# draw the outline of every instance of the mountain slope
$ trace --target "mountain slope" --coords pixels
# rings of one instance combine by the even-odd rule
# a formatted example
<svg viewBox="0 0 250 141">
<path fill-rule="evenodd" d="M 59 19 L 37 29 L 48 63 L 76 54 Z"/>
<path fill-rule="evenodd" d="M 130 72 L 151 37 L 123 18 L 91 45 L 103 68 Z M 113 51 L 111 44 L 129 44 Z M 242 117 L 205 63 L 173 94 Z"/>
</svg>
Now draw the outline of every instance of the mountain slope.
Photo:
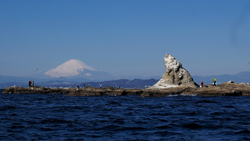
<svg viewBox="0 0 250 141">
<path fill-rule="evenodd" d="M 70 77 L 78 75 L 83 72 L 87 70 L 90 71 L 83 74 L 86 76 L 90 76 L 92 75 L 91 72 L 97 72 L 97 70 L 91 67 L 80 61 L 75 59 L 72 59 L 62 64 L 55 68 L 44 73 L 46 75 L 50 75 L 48 76 L 57 78 L 62 77 Z"/>
</svg>

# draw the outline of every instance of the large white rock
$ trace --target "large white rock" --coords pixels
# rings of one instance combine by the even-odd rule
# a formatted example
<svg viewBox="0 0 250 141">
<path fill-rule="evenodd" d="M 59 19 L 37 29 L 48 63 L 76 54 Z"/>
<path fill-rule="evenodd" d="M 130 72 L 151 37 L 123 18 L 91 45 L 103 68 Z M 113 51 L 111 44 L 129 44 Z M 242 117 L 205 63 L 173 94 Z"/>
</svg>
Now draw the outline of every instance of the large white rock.
<svg viewBox="0 0 250 141">
<path fill-rule="evenodd" d="M 165 70 L 166 70 L 161 80 L 160 80 L 155 84 L 151 87 L 148 89 L 162 89 L 166 88 L 182 86 L 197 87 L 188 71 L 183 68 L 181 63 L 175 59 L 172 55 L 168 54 L 166 54 L 164 58 Z"/>
</svg>

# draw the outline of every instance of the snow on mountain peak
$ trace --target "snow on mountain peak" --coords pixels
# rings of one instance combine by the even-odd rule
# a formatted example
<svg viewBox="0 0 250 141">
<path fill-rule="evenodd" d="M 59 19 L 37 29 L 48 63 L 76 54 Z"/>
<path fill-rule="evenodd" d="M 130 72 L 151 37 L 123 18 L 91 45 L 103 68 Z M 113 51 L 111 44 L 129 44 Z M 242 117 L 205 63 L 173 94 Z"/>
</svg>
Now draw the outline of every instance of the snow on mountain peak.
<svg viewBox="0 0 250 141">
<path fill-rule="evenodd" d="M 49 76 L 58 78 L 61 77 L 66 77 L 75 76 L 79 74 L 85 70 L 93 71 L 97 71 L 97 70 L 87 65 L 81 61 L 80 60 L 72 59 L 68 61 L 55 68 L 53 68 L 53 69 L 46 72 L 45 71 L 45 75 L 49 75 Z"/>
</svg>

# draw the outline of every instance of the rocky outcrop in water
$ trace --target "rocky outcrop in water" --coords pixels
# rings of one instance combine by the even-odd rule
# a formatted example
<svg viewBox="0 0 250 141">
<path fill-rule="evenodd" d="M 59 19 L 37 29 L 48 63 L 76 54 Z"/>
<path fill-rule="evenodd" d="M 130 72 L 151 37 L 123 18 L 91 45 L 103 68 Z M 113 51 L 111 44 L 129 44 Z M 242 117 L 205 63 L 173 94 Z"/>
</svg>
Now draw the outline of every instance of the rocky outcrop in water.
<svg viewBox="0 0 250 141">
<path fill-rule="evenodd" d="M 142 92 L 142 90 L 134 89 L 122 89 L 110 87 L 100 88 L 89 87 L 81 88 L 70 88 L 66 89 L 60 88 L 47 88 L 35 86 L 36 87 L 30 87 L 26 88 L 20 87 L 10 87 L 3 90 L 2 94 L 67 94 L 67 96 L 109 96 L 107 95 L 113 96 L 132 95 L 140 95 Z"/>
<path fill-rule="evenodd" d="M 193 80 L 192 76 L 190 75 L 188 71 L 183 68 L 181 63 L 177 60 L 171 55 L 170 54 L 166 54 L 164 58 L 165 70 L 165 72 L 161 79 L 155 84 L 151 87 L 148 89 L 163 89 L 173 87 L 177 87 L 181 86 L 188 87 L 193 87 L 193 88 L 197 87 L 197 85 Z"/>
<path fill-rule="evenodd" d="M 181 87 L 183 86 L 178 87 L 174 87 L 165 89 L 157 90 L 144 90 L 142 94 L 139 96 L 144 97 L 163 97 L 171 95 L 183 95 L 202 96 L 250 96 L 250 87 L 248 84 L 226 83 L 227 82 L 224 83 L 216 86 L 212 85 L 205 85 L 202 87 L 193 88 L 191 87 Z"/>
<path fill-rule="evenodd" d="M 69 93 L 67 96 L 116 96 L 133 95 L 140 95 L 142 92 L 142 90 L 134 89 L 122 89 L 110 87 L 101 88 L 87 87 L 85 88 L 79 89 L 75 91 Z"/>
<path fill-rule="evenodd" d="M 142 90 L 134 89 L 121 89 L 109 87 L 101 88 L 85 87 L 87 88 L 72 88 L 66 89 L 58 88 L 54 88 L 32 87 L 27 88 L 17 87 L 13 87 L 7 88 L 1 93 L 6 94 L 67 94 L 67 96 L 114 96 L 135 95 L 139 95 L 142 97 L 163 97 L 171 95 L 185 95 L 206 96 L 250 96 L 250 86 L 247 84 L 228 83 L 224 83 L 216 86 L 212 85 L 204 85 L 204 87 L 197 87 L 199 88 L 189 87 L 180 86 L 178 87 L 172 87 L 164 89 L 140 89 Z"/>
<path fill-rule="evenodd" d="M 1 92 L 4 94 L 65 94 L 69 93 L 76 90 L 75 89 L 75 88 L 64 89 L 60 88 L 49 88 L 34 86 L 35 87 L 30 87 L 26 88 L 22 87 L 9 87 L 3 90 L 5 91 Z"/>
</svg>

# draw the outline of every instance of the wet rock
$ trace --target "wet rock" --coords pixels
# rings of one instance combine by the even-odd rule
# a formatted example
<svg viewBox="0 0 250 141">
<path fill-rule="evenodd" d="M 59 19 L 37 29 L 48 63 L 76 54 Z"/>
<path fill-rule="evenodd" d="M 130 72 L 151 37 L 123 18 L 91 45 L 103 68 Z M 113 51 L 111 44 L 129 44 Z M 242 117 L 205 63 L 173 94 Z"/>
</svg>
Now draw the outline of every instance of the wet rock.
<svg viewBox="0 0 250 141">
<path fill-rule="evenodd" d="M 139 95 L 143 92 L 141 90 L 131 89 L 120 89 L 108 87 L 104 87 L 106 88 L 92 88 L 84 89 L 77 91 L 72 92 L 67 95 L 68 96 L 104 96 L 102 95 L 109 96 L 107 95 L 114 96 L 131 95 Z"/>
<path fill-rule="evenodd" d="M 174 94 L 180 94 L 188 89 L 188 87 L 170 87 L 170 88 L 158 90 L 149 89 L 145 90 L 142 91 L 141 97 L 163 97 L 168 96 Z"/>
<path fill-rule="evenodd" d="M 74 91 L 74 88 L 67 89 L 53 88 L 48 88 L 40 87 L 34 86 L 36 87 L 30 87 L 26 88 L 20 87 L 11 87 L 4 89 L 3 94 L 59 94 L 64 93 L 66 94 L 70 92 L 70 91 Z"/>
</svg>

